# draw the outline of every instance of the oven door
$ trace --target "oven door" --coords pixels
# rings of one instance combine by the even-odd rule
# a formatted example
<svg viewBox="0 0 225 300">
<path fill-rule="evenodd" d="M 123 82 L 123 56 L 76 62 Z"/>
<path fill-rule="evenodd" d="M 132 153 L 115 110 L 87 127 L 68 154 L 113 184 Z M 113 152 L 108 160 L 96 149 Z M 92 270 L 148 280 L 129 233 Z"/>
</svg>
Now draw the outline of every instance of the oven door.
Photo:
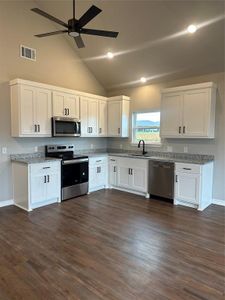
<svg viewBox="0 0 225 300">
<path fill-rule="evenodd" d="M 76 159 L 78 160 L 73 160 L 63 161 L 62 164 L 62 173 L 61 171 L 62 179 L 62 200 L 64 200 L 75 197 L 85 194 L 87 194 L 88 190 L 88 159 Z"/>
<path fill-rule="evenodd" d="M 52 136 L 55 137 L 69 136 L 73 137 L 75 136 L 79 137 L 81 133 L 80 124 L 80 123 L 78 120 L 70 118 L 53 117 L 52 120 Z"/>
</svg>

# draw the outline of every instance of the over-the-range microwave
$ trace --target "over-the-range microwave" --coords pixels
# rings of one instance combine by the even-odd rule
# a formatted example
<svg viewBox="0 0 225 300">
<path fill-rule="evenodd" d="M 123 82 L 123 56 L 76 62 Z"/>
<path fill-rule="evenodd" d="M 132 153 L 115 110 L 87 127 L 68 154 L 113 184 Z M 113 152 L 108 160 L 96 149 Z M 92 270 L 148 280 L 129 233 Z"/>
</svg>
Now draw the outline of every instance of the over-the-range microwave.
<svg viewBox="0 0 225 300">
<path fill-rule="evenodd" d="M 72 118 L 56 117 L 52 117 L 52 136 L 55 137 L 79 137 L 81 134 L 81 124 L 79 120 Z"/>
</svg>

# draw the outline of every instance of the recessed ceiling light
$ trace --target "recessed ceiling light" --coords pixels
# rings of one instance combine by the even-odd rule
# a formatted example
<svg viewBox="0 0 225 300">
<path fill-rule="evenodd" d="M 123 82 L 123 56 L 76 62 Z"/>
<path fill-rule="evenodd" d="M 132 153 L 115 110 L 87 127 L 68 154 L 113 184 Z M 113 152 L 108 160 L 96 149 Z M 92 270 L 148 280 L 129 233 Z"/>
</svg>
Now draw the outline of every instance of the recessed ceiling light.
<svg viewBox="0 0 225 300">
<path fill-rule="evenodd" d="M 107 54 L 107 58 L 110 59 L 114 58 L 114 54 L 112 52 L 108 52 Z"/>
<path fill-rule="evenodd" d="M 140 81 L 143 83 L 145 83 L 147 81 L 145 77 L 141 77 Z"/>
<path fill-rule="evenodd" d="M 189 33 L 195 33 L 197 30 L 197 26 L 192 24 L 190 25 L 189 25 L 187 29 Z"/>
</svg>

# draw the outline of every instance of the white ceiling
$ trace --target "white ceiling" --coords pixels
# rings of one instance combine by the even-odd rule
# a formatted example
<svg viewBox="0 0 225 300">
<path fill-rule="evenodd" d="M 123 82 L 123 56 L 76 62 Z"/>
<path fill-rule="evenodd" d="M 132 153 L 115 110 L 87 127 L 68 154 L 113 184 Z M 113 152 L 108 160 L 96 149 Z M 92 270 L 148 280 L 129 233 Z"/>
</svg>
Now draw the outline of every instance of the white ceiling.
<svg viewBox="0 0 225 300">
<path fill-rule="evenodd" d="M 142 76 L 149 78 L 149 82 L 177 79 L 207 73 L 224 71 L 224 55 L 225 29 L 224 17 L 221 21 L 221 16 L 224 16 L 224 1 L 210 0 L 203 1 L 199 0 L 193 1 L 186 0 L 170 1 L 135 0 L 131 1 L 119 0 L 101 0 L 97 1 L 76 1 L 76 18 L 80 17 L 93 3 L 104 11 L 88 24 L 87 28 L 92 28 L 119 31 L 118 39 L 113 39 L 89 36 L 82 36 L 87 48 L 77 49 L 73 40 L 65 34 L 65 38 L 73 45 L 74 49 L 85 62 L 89 68 L 106 89 L 118 88 L 122 86 L 129 86 L 137 84 L 137 80 Z M 37 0 L 38 6 L 62 20 L 67 21 L 72 15 L 72 1 L 55 1 Z M 202 27 L 193 35 L 182 33 L 191 22 Z M 109 50 L 118 54 L 112 61 L 103 57 Z M 46 44 L 56 37 L 46 37 Z M 42 22 L 42 17 L 34 15 L 34 18 L 39 18 Z M 46 32 L 50 31 L 46 25 Z M 57 29 L 61 27 L 56 25 Z"/>
</svg>

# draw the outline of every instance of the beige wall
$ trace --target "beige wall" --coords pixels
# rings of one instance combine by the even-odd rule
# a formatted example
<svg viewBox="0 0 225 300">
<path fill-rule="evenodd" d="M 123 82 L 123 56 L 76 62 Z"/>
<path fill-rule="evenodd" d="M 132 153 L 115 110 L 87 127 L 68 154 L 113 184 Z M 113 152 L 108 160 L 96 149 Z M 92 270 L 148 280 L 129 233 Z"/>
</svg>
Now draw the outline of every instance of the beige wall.
<svg viewBox="0 0 225 300">
<path fill-rule="evenodd" d="M 8 156 L 12 153 L 34 152 L 34 147 L 38 146 L 41 151 L 45 144 L 62 142 L 72 142 L 77 149 L 81 149 L 90 148 L 91 143 L 97 148 L 104 148 L 108 145 L 106 139 L 82 139 L 77 140 L 73 139 L 61 140 L 56 139 L 30 138 L 16 139 L 10 137 L 10 98 L 8 82 L 12 79 L 17 78 L 22 78 L 84 91 L 101 95 L 105 94 L 104 89 L 88 69 L 78 57 L 76 46 L 71 46 L 63 36 L 57 36 L 41 39 L 33 37 L 34 34 L 52 31 L 56 29 L 50 22 L 30 11 L 31 8 L 37 6 L 35 2 L 31 1 L 0 1 L 0 101 L 0 201 L 12 199 L 11 166 Z M 37 61 L 34 62 L 19 58 L 19 45 L 22 44 L 37 49 Z M 7 147 L 8 151 L 7 156 L 1 153 L 1 147 Z"/>
<path fill-rule="evenodd" d="M 212 74 L 180 80 L 159 84 L 155 84 L 120 90 L 112 91 L 108 93 L 109 97 L 114 95 L 123 94 L 131 97 L 131 112 L 155 110 L 160 110 L 160 89 L 170 87 L 212 81 L 218 85 L 218 92 L 216 112 L 216 137 L 212 140 L 196 140 L 192 139 L 188 140 L 172 139 L 163 140 L 160 150 L 166 151 L 168 146 L 172 146 L 174 152 L 184 152 L 184 146 L 188 146 L 189 153 L 207 154 L 211 154 L 215 155 L 214 181 L 213 194 L 214 199 L 225 200 L 225 73 L 218 73 L 216 74 Z M 137 146 L 132 146 L 129 139 L 109 139 L 107 147 L 116 148 L 134 149 Z"/>
</svg>

